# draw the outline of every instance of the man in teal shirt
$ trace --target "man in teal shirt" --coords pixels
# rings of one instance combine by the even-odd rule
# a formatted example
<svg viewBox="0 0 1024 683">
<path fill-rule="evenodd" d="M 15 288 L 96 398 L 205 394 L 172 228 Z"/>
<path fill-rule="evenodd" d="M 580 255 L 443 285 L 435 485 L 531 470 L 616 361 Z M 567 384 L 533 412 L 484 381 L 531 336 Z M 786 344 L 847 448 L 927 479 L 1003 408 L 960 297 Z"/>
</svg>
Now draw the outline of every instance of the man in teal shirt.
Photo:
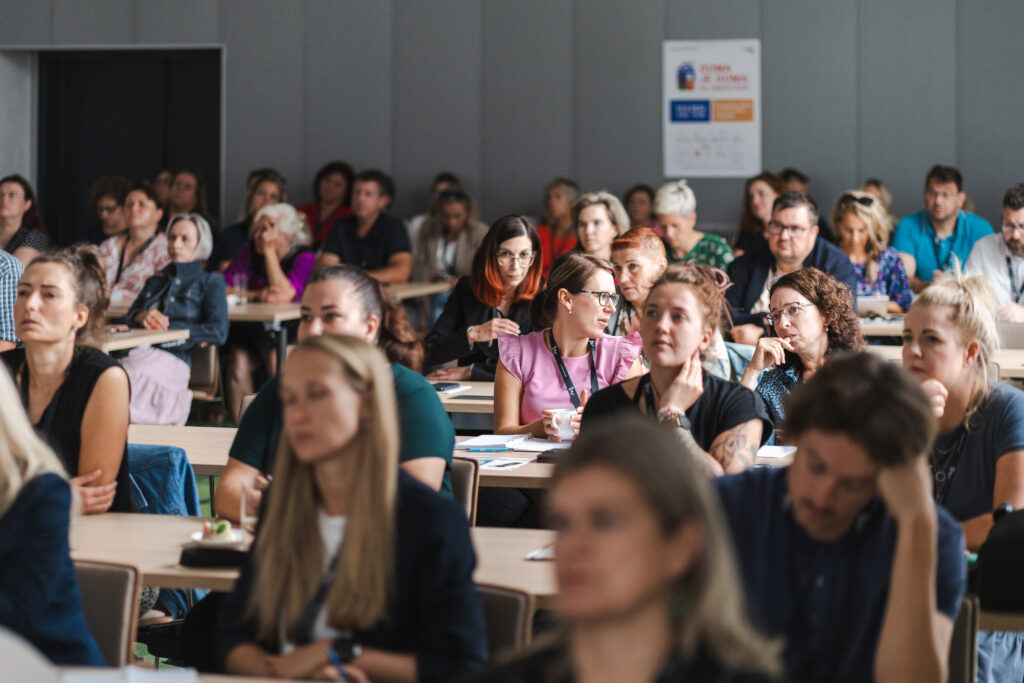
<svg viewBox="0 0 1024 683">
<path fill-rule="evenodd" d="M 962 177 L 956 167 L 936 165 L 928 171 L 923 195 L 926 209 L 902 218 L 896 227 L 892 244 L 902 258 L 913 292 L 919 292 L 932 282 L 936 276 L 965 266 L 974 244 L 979 239 L 994 232 L 986 219 L 962 210 L 966 197 Z"/>
</svg>

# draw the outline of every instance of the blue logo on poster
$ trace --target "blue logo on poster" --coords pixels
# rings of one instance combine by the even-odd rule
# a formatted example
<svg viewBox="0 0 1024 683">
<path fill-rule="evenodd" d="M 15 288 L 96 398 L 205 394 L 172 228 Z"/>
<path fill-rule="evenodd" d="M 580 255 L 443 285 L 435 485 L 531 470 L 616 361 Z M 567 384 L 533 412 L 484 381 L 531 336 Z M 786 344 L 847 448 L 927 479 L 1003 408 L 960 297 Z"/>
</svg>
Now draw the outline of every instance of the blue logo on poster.
<svg viewBox="0 0 1024 683">
<path fill-rule="evenodd" d="M 696 76 L 695 71 L 692 63 L 686 62 L 677 69 L 677 89 L 687 91 L 695 89 Z"/>
<path fill-rule="evenodd" d="M 710 100 L 674 100 L 670 102 L 670 122 L 710 122 Z"/>
</svg>

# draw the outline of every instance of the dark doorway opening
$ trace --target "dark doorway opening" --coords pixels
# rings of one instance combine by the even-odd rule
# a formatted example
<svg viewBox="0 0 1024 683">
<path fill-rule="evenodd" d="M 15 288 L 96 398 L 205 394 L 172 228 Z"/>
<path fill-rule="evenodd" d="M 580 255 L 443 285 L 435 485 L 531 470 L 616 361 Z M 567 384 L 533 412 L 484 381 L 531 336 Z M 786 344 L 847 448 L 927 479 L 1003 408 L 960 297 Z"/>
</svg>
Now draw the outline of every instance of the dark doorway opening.
<svg viewBox="0 0 1024 683">
<path fill-rule="evenodd" d="M 218 49 L 192 50 L 124 50 L 48 51 L 40 53 L 38 184 L 37 193 L 50 233 L 60 245 L 82 240 L 99 219 L 86 202 L 90 185 L 102 175 L 122 175 L 134 181 L 152 177 L 164 165 L 196 167 L 205 177 L 210 214 L 219 217 L 221 150 L 221 55 Z"/>
</svg>

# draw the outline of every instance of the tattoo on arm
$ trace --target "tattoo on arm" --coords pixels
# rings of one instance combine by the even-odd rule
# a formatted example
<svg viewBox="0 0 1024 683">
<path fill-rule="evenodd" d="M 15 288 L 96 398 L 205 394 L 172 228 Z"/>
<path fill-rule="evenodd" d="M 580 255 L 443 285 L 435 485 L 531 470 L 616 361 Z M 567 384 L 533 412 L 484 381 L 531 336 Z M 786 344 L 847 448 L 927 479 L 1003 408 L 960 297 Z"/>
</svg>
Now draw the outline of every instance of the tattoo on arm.
<svg viewBox="0 0 1024 683">
<path fill-rule="evenodd" d="M 751 441 L 746 432 L 746 422 L 726 431 L 721 440 L 716 439 L 716 443 L 712 444 L 710 455 L 713 459 L 720 463 L 722 468 L 727 471 L 732 467 L 734 463 L 745 469 L 752 467 L 756 460 L 757 444 Z"/>
</svg>

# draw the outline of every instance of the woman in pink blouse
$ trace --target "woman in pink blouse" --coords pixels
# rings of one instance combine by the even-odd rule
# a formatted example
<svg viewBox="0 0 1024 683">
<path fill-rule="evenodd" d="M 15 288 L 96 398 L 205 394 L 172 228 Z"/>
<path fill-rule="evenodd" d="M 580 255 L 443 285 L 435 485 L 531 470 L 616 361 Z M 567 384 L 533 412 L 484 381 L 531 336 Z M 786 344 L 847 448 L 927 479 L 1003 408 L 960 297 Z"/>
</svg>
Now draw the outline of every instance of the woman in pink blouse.
<svg viewBox="0 0 1024 683">
<path fill-rule="evenodd" d="M 128 231 L 111 237 L 102 242 L 99 249 L 106 273 L 106 283 L 110 291 L 110 300 L 112 304 L 130 305 L 138 295 L 147 279 L 170 263 L 166 234 L 157 231 L 164 212 L 159 206 L 155 189 L 148 181 L 141 181 L 126 197 L 124 207 Z"/>
<path fill-rule="evenodd" d="M 618 301 L 611 264 L 603 259 L 583 253 L 571 252 L 559 258 L 553 265 L 546 289 L 534 299 L 531 310 L 532 326 L 537 332 L 522 336 L 503 335 L 498 338 L 500 358 L 496 375 L 494 424 L 496 433 L 526 433 L 536 437 L 558 439 L 551 417 L 553 409 L 576 408 L 577 412 L 571 421 L 574 433 L 578 433 L 580 415 L 588 397 L 599 389 L 643 373 L 642 366 L 638 358 L 641 342 L 637 334 L 621 337 L 608 336 L 603 332 Z"/>
</svg>

